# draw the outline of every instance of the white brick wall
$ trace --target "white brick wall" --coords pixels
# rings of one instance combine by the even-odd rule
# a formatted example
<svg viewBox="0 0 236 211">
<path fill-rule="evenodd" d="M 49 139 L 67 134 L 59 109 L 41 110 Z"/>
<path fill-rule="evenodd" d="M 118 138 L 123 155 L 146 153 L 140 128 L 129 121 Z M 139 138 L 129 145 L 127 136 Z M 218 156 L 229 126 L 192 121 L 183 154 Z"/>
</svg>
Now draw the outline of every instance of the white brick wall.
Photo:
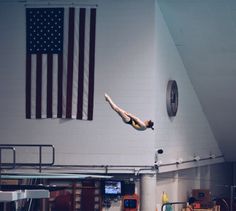
<svg viewBox="0 0 236 211">
<path fill-rule="evenodd" d="M 187 74 L 160 12 L 153 0 L 134 0 L 124 1 L 108 0 L 98 1 L 94 0 L 89 2 L 98 4 L 97 21 L 95 92 L 94 120 L 90 122 L 75 120 L 26 120 L 24 115 L 25 105 L 25 10 L 23 3 L 0 3 L 0 54 L 1 58 L 0 63 L 1 72 L 0 81 L 0 130 L 1 138 L 0 143 L 10 143 L 53 144 L 56 149 L 56 164 L 127 165 L 153 165 L 155 148 L 163 148 L 164 154 L 159 157 L 165 163 L 171 162 L 177 158 L 190 159 L 195 153 L 203 157 L 211 153 L 220 154 L 218 147 Z M 114 113 L 104 99 L 104 92 L 109 93 L 116 103 L 125 109 L 137 115 L 142 119 L 152 119 L 156 124 L 155 131 L 148 130 L 142 132 L 136 131 L 129 126 L 124 124 L 118 115 Z M 169 79 L 175 79 L 179 87 L 179 109 L 176 118 L 171 119 L 167 116 L 166 107 L 166 86 Z"/>
</svg>

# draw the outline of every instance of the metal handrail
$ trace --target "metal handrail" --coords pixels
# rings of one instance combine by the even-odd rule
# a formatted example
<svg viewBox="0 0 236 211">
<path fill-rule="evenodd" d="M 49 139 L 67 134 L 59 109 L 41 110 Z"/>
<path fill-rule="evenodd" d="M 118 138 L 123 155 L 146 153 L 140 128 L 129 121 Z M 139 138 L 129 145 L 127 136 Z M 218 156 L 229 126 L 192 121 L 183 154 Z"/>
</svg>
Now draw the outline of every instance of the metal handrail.
<svg viewBox="0 0 236 211">
<path fill-rule="evenodd" d="M 171 205 L 176 205 L 174 204 L 178 205 L 176 204 L 182 204 L 187 206 L 187 202 L 166 202 L 168 203 L 163 203 L 161 207 L 161 211 L 163 211 L 164 206 Z"/>
<path fill-rule="evenodd" d="M 11 164 L 12 168 L 15 168 L 16 160 L 16 151 L 14 147 L 10 146 L 0 146 L 0 170 L 2 170 L 2 151 L 5 150 L 11 150 L 12 152 L 13 158 L 13 162 Z"/>
<path fill-rule="evenodd" d="M 235 198 L 234 193 L 235 191 L 234 190 L 236 187 L 236 186 L 232 185 L 234 186 L 231 186 L 230 191 L 230 211 L 233 211 L 233 203 Z M 226 201 L 224 199 L 224 202 L 227 206 L 228 209 L 228 205 Z"/>
<path fill-rule="evenodd" d="M 39 171 L 41 172 L 42 166 L 52 166 L 55 162 L 55 149 L 53 145 L 45 144 L 7 144 L 0 144 L 0 165 L 1 169 L 3 166 L 12 166 L 13 164 L 13 167 L 20 166 L 37 166 L 39 167 Z M 25 163 L 17 162 L 16 157 L 16 148 L 20 148 L 21 147 L 38 148 L 39 152 L 39 161 L 37 162 L 29 162 Z M 8 162 L 2 163 L 1 154 L 1 150 L 3 149 L 11 149 L 14 151 L 13 156 L 14 162 L 12 163 L 6 163 Z M 52 154 L 51 162 L 42 162 L 42 149 L 44 148 L 51 148 Z"/>
</svg>

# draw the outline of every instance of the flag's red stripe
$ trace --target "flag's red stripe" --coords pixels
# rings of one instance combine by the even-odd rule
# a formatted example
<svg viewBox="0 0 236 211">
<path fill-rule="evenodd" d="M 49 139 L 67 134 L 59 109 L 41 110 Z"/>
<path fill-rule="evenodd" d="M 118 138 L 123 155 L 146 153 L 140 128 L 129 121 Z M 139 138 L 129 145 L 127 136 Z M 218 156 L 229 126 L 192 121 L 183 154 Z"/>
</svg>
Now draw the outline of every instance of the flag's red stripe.
<svg viewBox="0 0 236 211">
<path fill-rule="evenodd" d="M 47 118 L 52 118 L 52 101 L 53 101 L 52 99 L 53 95 L 52 91 L 53 93 L 53 55 L 51 54 L 47 54 Z"/>
<path fill-rule="evenodd" d="M 57 100 L 58 100 L 57 105 L 57 116 L 58 118 L 62 118 L 62 113 L 63 97 L 63 56 L 64 55 L 60 54 L 58 56 L 58 79 L 57 83 L 58 87 Z"/>
<path fill-rule="evenodd" d="M 42 105 L 41 107 L 42 95 L 42 54 L 37 54 L 36 59 L 36 118 L 41 118 L 41 113 L 42 113 L 41 109 Z"/>
<path fill-rule="evenodd" d="M 96 9 L 91 9 L 90 22 L 90 37 L 89 56 L 89 82 L 88 101 L 88 120 L 92 120 L 93 118 L 93 113 L 94 95 L 94 79 L 95 53 L 95 40 L 96 22 Z"/>
<path fill-rule="evenodd" d="M 26 118 L 29 119 L 31 118 L 31 56 L 32 55 L 28 54 L 26 56 Z"/>
<path fill-rule="evenodd" d="M 77 119 L 82 119 L 83 109 L 83 95 L 84 87 L 83 89 L 84 73 L 84 57 L 85 39 L 85 8 L 81 8 L 80 11 L 79 30 L 79 62 L 78 67 L 79 65 L 78 72 L 78 91 L 77 110 Z"/>
<path fill-rule="evenodd" d="M 69 20 L 68 39 L 68 51 L 67 76 L 67 87 L 66 106 L 66 118 L 71 118 L 72 110 L 72 94 L 73 76 L 73 65 L 74 47 L 74 23 L 75 9 L 73 8 L 69 8 Z"/>
</svg>

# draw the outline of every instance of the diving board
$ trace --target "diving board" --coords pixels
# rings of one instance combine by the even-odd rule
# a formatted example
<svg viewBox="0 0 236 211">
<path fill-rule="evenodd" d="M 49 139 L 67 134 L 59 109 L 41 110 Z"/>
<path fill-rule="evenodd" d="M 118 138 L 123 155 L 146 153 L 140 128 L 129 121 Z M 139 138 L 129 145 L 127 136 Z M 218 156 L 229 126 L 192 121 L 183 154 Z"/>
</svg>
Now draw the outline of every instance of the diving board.
<svg viewBox="0 0 236 211">
<path fill-rule="evenodd" d="M 0 202 L 7 202 L 20 200 L 25 199 L 36 199 L 45 198 L 49 198 L 50 192 L 49 194 L 49 190 L 37 189 L 35 190 L 25 190 L 7 191 L 0 191 Z"/>
<path fill-rule="evenodd" d="M 106 178 L 108 179 L 113 177 L 109 175 L 101 175 L 95 174 L 97 175 L 90 174 L 86 174 L 68 173 L 27 173 L 19 172 L 15 172 L 13 173 L 1 173 L 0 178 L 3 179 L 76 179 L 95 178 Z"/>
</svg>

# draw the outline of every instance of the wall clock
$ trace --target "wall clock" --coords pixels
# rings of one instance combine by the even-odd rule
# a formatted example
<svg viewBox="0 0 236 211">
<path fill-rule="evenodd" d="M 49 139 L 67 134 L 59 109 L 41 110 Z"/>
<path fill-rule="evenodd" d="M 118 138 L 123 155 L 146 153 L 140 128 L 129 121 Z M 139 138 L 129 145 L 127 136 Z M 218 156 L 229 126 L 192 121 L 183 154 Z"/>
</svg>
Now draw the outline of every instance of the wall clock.
<svg viewBox="0 0 236 211">
<path fill-rule="evenodd" d="M 167 86 L 167 94 L 166 92 L 167 96 L 166 95 L 167 99 L 167 112 L 170 117 L 176 116 L 176 115 L 178 108 L 178 89 L 177 82 L 174 80 L 169 80 Z"/>
</svg>

